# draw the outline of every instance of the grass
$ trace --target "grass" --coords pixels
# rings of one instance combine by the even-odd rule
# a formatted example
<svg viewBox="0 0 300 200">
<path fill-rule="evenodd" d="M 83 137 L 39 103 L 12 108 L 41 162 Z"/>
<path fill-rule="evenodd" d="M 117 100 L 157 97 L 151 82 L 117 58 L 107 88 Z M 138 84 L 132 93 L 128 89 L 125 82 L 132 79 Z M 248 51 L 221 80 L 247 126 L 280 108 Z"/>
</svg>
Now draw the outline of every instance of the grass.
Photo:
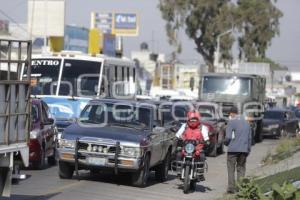
<svg viewBox="0 0 300 200">
<path fill-rule="evenodd" d="M 293 181 L 300 180 L 300 167 L 296 167 L 296 168 L 278 173 L 264 178 L 255 180 L 255 183 L 259 185 L 262 192 L 266 192 L 270 190 L 271 190 L 272 184 L 275 183 L 281 185 L 286 181 Z"/>
<path fill-rule="evenodd" d="M 275 164 L 281 161 L 290 157 L 297 152 L 300 151 L 300 137 L 296 137 L 294 138 L 284 138 L 280 139 L 279 145 L 276 147 L 275 152 L 276 153 L 271 153 L 271 151 L 268 151 L 266 155 L 262 160 L 262 164 L 264 165 L 268 165 Z"/>
</svg>

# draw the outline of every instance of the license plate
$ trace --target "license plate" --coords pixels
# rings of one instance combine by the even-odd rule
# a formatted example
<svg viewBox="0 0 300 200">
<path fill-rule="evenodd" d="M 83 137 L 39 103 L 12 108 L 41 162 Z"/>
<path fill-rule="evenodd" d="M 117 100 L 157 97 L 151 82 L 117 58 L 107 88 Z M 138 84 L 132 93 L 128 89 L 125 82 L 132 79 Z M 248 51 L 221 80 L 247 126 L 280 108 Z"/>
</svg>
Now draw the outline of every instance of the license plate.
<svg viewBox="0 0 300 200">
<path fill-rule="evenodd" d="M 88 157 L 87 160 L 88 163 L 93 165 L 104 166 L 106 162 L 106 159 L 104 158 Z"/>
</svg>

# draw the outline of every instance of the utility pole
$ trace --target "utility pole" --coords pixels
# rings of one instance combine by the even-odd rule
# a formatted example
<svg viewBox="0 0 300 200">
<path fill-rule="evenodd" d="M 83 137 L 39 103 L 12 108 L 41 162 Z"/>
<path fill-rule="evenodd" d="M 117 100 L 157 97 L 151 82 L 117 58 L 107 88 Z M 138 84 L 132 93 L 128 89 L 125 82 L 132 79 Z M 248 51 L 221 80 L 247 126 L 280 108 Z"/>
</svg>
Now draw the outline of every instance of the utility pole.
<svg viewBox="0 0 300 200">
<path fill-rule="evenodd" d="M 220 41 L 221 37 L 230 33 L 233 32 L 233 28 L 231 29 L 226 31 L 222 33 L 217 36 L 217 47 L 214 58 L 214 65 L 215 67 L 219 66 L 220 49 Z"/>
</svg>

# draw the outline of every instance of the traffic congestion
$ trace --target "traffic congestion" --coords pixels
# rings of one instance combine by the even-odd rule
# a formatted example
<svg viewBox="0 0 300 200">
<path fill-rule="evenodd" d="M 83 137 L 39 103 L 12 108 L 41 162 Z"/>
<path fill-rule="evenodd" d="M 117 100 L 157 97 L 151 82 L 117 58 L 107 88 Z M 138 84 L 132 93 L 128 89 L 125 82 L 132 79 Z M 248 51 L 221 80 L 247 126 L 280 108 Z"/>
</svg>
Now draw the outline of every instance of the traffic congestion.
<svg viewBox="0 0 300 200">
<path fill-rule="evenodd" d="M 139 23 L 144 13 L 90 11 L 90 28 L 67 25 L 64 18 L 71 3 L 64 0 L 47 0 L 43 2 L 28 0 L 26 4 L 28 11 L 28 29 L 30 37 L 21 38 L 15 37 L 15 29 L 3 28 L 0 20 L 0 199 L 6 200 L 83 199 L 229 199 L 262 199 L 262 195 L 275 198 L 277 193 L 273 186 L 263 193 L 257 188 L 258 198 L 245 192 L 256 179 L 265 169 L 264 161 L 273 156 L 282 143 L 295 140 L 296 150 L 287 150 L 289 158 L 300 150 L 297 145 L 300 135 L 300 107 L 296 76 L 285 72 L 276 83 L 275 70 L 282 72 L 285 68 L 264 56 L 271 39 L 277 35 L 264 28 L 267 34 L 251 35 L 259 31 L 261 27 L 278 26 L 277 22 L 283 15 L 274 2 L 264 2 L 262 6 L 254 0 L 251 5 L 243 1 L 218 3 L 210 1 L 188 2 L 160 0 L 157 7 L 161 14 L 160 20 L 165 20 L 167 40 L 177 49 L 168 56 L 156 50 L 153 31 L 151 51 L 147 42 L 141 43 L 140 50 L 131 49 L 131 57 L 127 56 L 128 41 L 143 33 L 144 23 Z M 194 61 L 188 64 L 180 57 L 181 45 L 179 29 L 185 29 L 186 35 L 195 42 L 196 51 L 203 57 L 204 64 Z M 268 6 L 272 7 L 268 12 L 266 20 L 247 20 L 254 16 L 250 8 L 265 13 Z M 234 63 L 235 55 L 230 52 L 236 37 L 240 52 Z M 286 180 L 277 187 L 283 187 L 292 180 Z M 0 17 L 8 15 L 0 7 Z M 57 11 L 56 16 L 48 9 L 55 7 Z M 222 17 L 232 15 L 232 22 Z M 260 35 L 274 35 L 268 40 Z M 296 188 L 292 199 L 298 199 Z M 3 21 L 4 27 L 9 26 L 8 21 Z M 251 33 L 251 27 L 257 28 Z M 286 154 L 281 153 L 282 160 Z M 273 165 L 280 163 L 274 160 Z"/>
</svg>

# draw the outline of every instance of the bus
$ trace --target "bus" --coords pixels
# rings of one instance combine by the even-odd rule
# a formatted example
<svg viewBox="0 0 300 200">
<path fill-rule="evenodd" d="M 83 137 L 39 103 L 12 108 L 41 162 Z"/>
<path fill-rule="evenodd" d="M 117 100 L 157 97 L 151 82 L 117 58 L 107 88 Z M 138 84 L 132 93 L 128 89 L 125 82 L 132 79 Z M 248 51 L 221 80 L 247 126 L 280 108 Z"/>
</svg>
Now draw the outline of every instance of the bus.
<svg viewBox="0 0 300 200">
<path fill-rule="evenodd" d="M 72 123 L 79 115 L 81 111 L 91 98 L 135 99 L 137 88 L 137 73 L 134 61 L 124 58 L 116 58 L 103 55 L 97 55 L 93 56 L 79 52 L 71 51 L 63 51 L 59 53 L 50 53 L 32 56 L 31 67 L 31 95 L 37 98 L 40 98 L 46 102 L 50 109 L 50 115 L 55 118 L 59 133 L 66 127 Z M 26 78 L 27 67 L 24 67 L 22 73 L 24 78 Z"/>
</svg>

